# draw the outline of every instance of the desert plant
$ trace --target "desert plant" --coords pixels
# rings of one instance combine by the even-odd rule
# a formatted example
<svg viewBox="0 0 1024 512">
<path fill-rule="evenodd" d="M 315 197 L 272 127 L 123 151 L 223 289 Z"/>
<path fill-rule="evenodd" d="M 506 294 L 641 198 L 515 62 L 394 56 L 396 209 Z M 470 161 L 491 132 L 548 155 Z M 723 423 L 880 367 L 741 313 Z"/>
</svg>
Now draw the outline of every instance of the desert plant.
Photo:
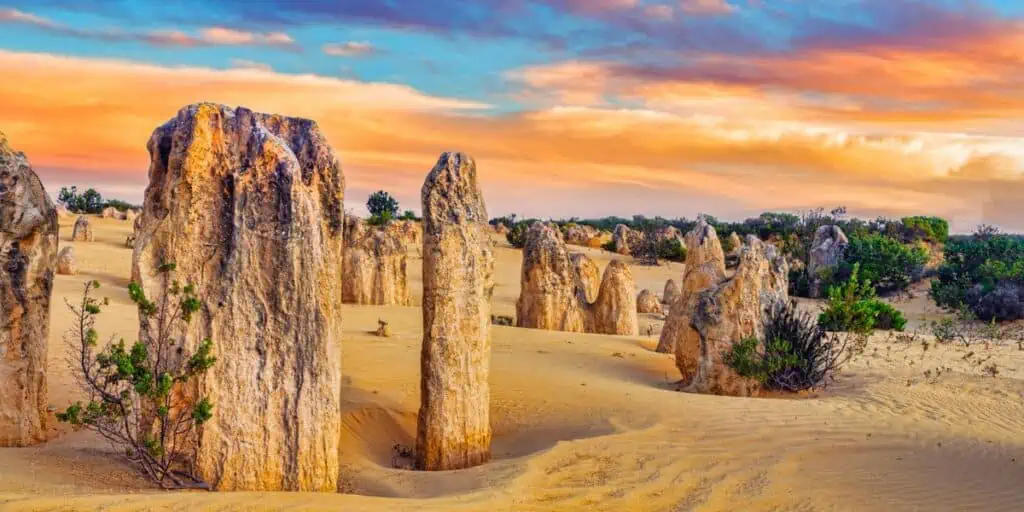
<svg viewBox="0 0 1024 512">
<path fill-rule="evenodd" d="M 672 238 L 659 241 L 657 251 L 659 258 L 675 262 L 685 262 L 687 253 L 687 249 L 678 238 Z"/>
<path fill-rule="evenodd" d="M 122 340 L 114 342 L 113 337 L 101 349 L 94 319 L 101 311 L 102 302 L 91 295 L 100 285 L 95 281 L 87 282 L 79 304 L 66 304 L 75 317 L 74 326 L 64 338 L 74 353 L 70 361 L 88 398 L 88 403 L 77 402 L 56 415 L 58 419 L 75 427 L 93 430 L 115 446 L 148 478 L 163 488 L 207 488 L 206 484 L 196 475 L 192 464 L 197 453 L 197 429 L 212 416 L 213 403 L 195 393 L 195 379 L 212 367 L 216 360 L 212 354 L 213 344 L 208 338 L 197 344 L 194 352 L 188 354 L 185 328 L 202 305 L 192 285 L 181 286 L 170 278 L 174 264 L 160 266 L 164 292 L 158 302 L 150 301 L 137 283 L 130 283 L 129 295 L 137 307 L 144 326 L 143 338 L 149 343 L 136 342 L 128 348 Z"/>
<path fill-rule="evenodd" d="M 845 267 L 851 270 L 853 265 L 858 265 L 862 278 L 873 283 L 875 288 L 882 291 L 903 290 L 919 275 L 928 259 L 927 252 L 920 247 L 909 247 L 894 239 L 880 234 L 873 234 L 865 236 L 852 235 L 845 256 Z"/>
<path fill-rule="evenodd" d="M 58 202 L 62 203 L 69 211 L 77 213 L 100 213 L 104 206 L 102 195 L 94 189 L 90 188 L 81 193 L 78 192 L 77 186 L 63 187 L 58 191 Z"/>
<path fill-rule="evenodd" d="M 383 226 L 388 224 L 393 218 L 392 214 L 386 210 L 385 212 L 378 214 L 373 215 L 369 217 L 366 221 L 368 225 L 373 226 Z"/>
<path fill-rule="evenodd" d="M 874 324 L 872 328 L 886 330 L 893 330 L 902 332 L 905 328 L 907 321 L 902 312 L 882 300 L 876 298 L 868 300 L 868 308 L 871 310 L 874 317 Z"/>
<path fill-rule="evenodd" d="M 819 315 L 819 323 L 822 328 L 831 331 L 841 331 L 865 334 L 870 333 L 874 327 L 875 313 L 870 301 L 875 298 L 875 292 L 870 282 L 859 278 L 859 267 L 855 264 L 849 278 L 845 283 L 835 286 L 831 286 L 828 290 L 829 300 L 828 304 Z"/>
<path fill-rule="evenodd" d="M 849 347 L 850 336 L 826 333 L 809 312 L 800 312 L 795 303 L 777 304 L 768 309 L 764 324 L 763 343 L 755 338 L 747 338 L 735 344 L 727 357 L 727 363 L 742 376 L 756 379 L 768 389 L 794 392 L 826 385 L 848 360 L 851 354 Z M 764 350 L 758 350 L 760 344 Z"/>
<path fill-rule="evenodd" d="M 524 221 L 508 226 L 508 230 L 506 234 L 506 239 L 511 246 L 515 248 L 524 248 L 526 241 L 526 236 L 529 229 L 529 223 Z"/>
<path fill-rule="evenodd" d="M 617 246 L 615 241 L 613 240 L 609 240 L 601 245 L 601 249 L 611 252 L 616 252 L 617 250 Z"/>
<path fill-rule="evenodd" d="M 956 310 L 966 305 L 981 319 L 987 321 L 1000 321 L 1024 318 L 1024 240 L 999 233 L 994 229 L 983 227 L 972 236 L 966 238 L 954 237 L 945 244 L 945 259 L 938 271 L 938 279 L 932 282 L 930 296 L 940 306 L 948 310 Z"/>
<path fill-rule="evenodd" d="M 389 218 L 394 218 L 398 216 L 399 208 L 399 204 L 397 200 L 387 192 L 380 190 L 371 194 L 368 199 L 366 205 L 371 216 L 380 216 L 389 215 Z"/>
</svg>

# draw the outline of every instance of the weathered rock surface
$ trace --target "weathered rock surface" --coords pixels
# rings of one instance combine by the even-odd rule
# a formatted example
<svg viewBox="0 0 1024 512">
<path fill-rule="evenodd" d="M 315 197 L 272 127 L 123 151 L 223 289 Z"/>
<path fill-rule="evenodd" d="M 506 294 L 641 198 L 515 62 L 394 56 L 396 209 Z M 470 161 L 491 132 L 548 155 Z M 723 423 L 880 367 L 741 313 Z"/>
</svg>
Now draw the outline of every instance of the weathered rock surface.
<svg viewBox="0 0 1024 512">
<path fill-rule="evenodd" d="M 731 248 L 727 256 L 738 257 L 742 250 L 743 242 L 742 240 L 736 232 L 732 232 L 729 236 L 729 244 Z"/>
<path fill-rule="evenodd" d="M 735 275 L 708 289 L 698 293 L 693 301 L 692 316 L 684 326 L 682 339 L 675 346 L 676 364 L 682 375 L 682 386 L 687 391 L 737 396 L 752 396 L 761 390 L 757 380 L 740 376 L 727 364 L 727 358 L 735 343 L 749 337 L 762 337 L 766 309 L 788 301 L 788 267 L 784 257 L 780 256 L 774 247 L 749 235 L 740 257 L 741 261 Z"/>
<path fill-rule="evenodd" d="M 101 216 L 104 218 L 108 218 L 122 220 L 126 220 L 126 213 L 120 211 L 112 207 L 108 207 L 103 209 Z"/>
<path fill-rule="evenodd" d="M 57 273 L 63 275 L 77 275 L 78 269 L 74 253 L 73 247 L 65 247 L 59 251 L 57 261 Z"/>
<path fill-rule="evenodd" d="M 556 226 L 536 221 L 528 230 L 524 247 L 521 280 L 521 290 L 516 309 L 517 326 L 521 327 L 572 332 L 585 332 L 584 312 L 577 291 L 577 283 L 579 279 L 581 291 L 586 296 L 588 276 L 578 278 L 569 254 Z"/>
<path fill-rule="evenodd" d="M 90 242 L 94 240 L 92 228 L 88 220 L 85 216 L 78 216 L 74 225 L 72 235 L 72 241 L 88 241 Z"/>
<path fill-rule="evenodd" d="M 841 228 L 835 225 L 826 225 L 818 228 L 813 239 L 807 268 L 810 281 L 810 297 L 815 298 L 822 296 L 821 286 L 823 275 L 837 266 L 842 262 L 849 241 Z"/>
<path fill-rule="evenodd" d="M 698 293 L 719 283 L 725 276 L 725 257 L 715 229 L 700 217 L 698 224 L 685 237 L 688 250 L 679 298 L 671 306 L 660 336 L 657 351 L 663 353 L 673 353 L 675 346 L 682 338 L 685 327 L 690 318 L 694 304 L 693 300 Z"/>
<path fill-rule="evenodd" d="M 491 302 L 494 286 L 494 256 L 487 225 L 488 218 L 473 159 L 461 153 L 444 153 L 427 177 L 421 192 L 424 222 L 423 261 L 423 344 L 421 354 L 421 404 L 418 416 L 416 466 L 424 470 L 451 470 L 476 466 L 489 460 L 492 432 L 489 419 L 490 402 L 489 377 L 490 362 Z"/>
<path fill-rule="evenodd" d="M 638 324 L 635 281 L 627 264 L 619 260 L 612 260 L 608 265 L 605 270 L 597 300 L 589 305 L 586 317 L 588 327 L 587 332 L 614 335 L 637 335 L 639 331 Z"/>
<path fill-rule="evenodd" d="M 585 332 L 607 334 L 637 334 L 635 282 L 627 265 L 619 261 L 612 261 L 606 269 L 597 289 L 599 267 L 582 253 L 569 253 L 556 226 L 537 222 L 527 232 L 523 255 L 521 292 L 517 305 L 517 326 L 571 332 Z"/>
<path fill-rule="evenodd" d="M 138 216 L 138 213 L 132 209 L 127 209 L 123 214 L 123 219 L 134 223 Z"/>
<path fill-rule="evenodd" d="M 616 253 L 623 255 L 631 255 L 634 249 L 642 240 L 643 234 L 633 230 L 624 224 L 620 224 L 615 227 L 613 234 L 613 240 L 615 244 Z"/>
<path fill-rule="evenodd" d="M 660 302 L 653 292 L 651 292 L 647 289 L 643 289 L 637 297 L 637 313 L 658 314 L 662 313 L 662 307 Z"/>
<path fill-rule="evenodd" d="M 58 246 L 58 217 L 54 206 L 24 154 L 11 149 L 5 136 L 0 132 L 0 384 L 0 447 L 28 446 L 45 440 L 46 419 L 48 402 L 46 373 L 50 304 Z"/>
<path fill-rule="evenodd" d="M 594 247 L 594 240 L 600 238 L 600 232 L 591 226 L 587 225 L 570 224 L 565 227 L 564 233 L 564 237 L 567 244 L 588 247 Z"/>
<path fill-rule="evenodd" d="M 596 300 L 600 289 L 601 281 L 601 274 L 599 266 L 590 258 L 586 254 L 573 252 L 569 256 L 574 271 L 577 290 L 577 296 L 582 293 L 588 303 L 592 302 Z"/>
<path fill-rule="evenodd" d="M 681 295 L 681 291 L 678 285 L 674 279 L 670 279 L 666 281 L 662 297 L 662 302 L 670 308 L 677 302 Z"/>
<path fill-rule="evenodd" d="M 187 329 L 190 344 L 211 338 L 218 361 L 197 385 L 216 406 L 212 419 L 201 426 L 195 464 L 198 474 L 216 490 L 299 491 L 336 492 L 339 474 L 338 456 L 341 406 L 341 336 L 344 181 L 339 162 L 315 122 L 202 102 L 182 108 L 175 117 L 154 131 L 148 145 L 151 161 L 143 211 L 133 257 L 133 275 L 150 299 L 159 302 L 163 296 L 159 266 L 170 261 L 176 264 L 175 280 L 194 284 L 203 306 Z M 141 324 L 140 338 L 149 344 L 146 326 Z"/>
<path fill-rule="evenodd" d="M 366 225 L 364 221 L 350 215 L 345 221 L 346 225 L 345 242 L 346 246 L 343 261 L 342 299 L 345 303 L 369 305 L 412 305 L 408 281 L 406 235 L 402 229 L 381 229 Z"/>
</svg>

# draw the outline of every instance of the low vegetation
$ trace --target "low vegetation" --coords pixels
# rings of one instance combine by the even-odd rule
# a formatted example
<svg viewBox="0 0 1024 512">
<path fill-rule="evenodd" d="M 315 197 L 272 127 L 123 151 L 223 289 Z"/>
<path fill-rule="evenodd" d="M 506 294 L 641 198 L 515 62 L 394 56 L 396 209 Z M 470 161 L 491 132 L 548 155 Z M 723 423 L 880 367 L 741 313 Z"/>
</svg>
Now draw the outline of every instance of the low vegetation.
<svg viewBox="0 0 1024 512">
<path fill-rule="evenodd" d="M 828 291 L 828 303 L 817 319 L 819 324 L 825 331 L 848 332 L 865 335 L 876 329 L 889 329 L 901 331 L 906 327 L 906 320 L 901 312 L 878 298 L 870 280 L 859 278 L 860 267 L 855 264 L 847 281 L 840 285 L 831 286 Z"/>
<path fill-rule="evenodd" d="M 850 337 L 838 333 L 828 334 L 809 313 L 799 311 L 795 303 L 788 303 L 769 310 L 765 320 L 763 339 L 748 338 L 736 343 L 727 358 L 727 362 L 739 375 L 758 380 L 766 389 L 794 392 L 826 386 L 851 356 Z"/>
<path fill-rule="evenodd" d="M 90 188 L 79 194 L 77 186 L 70 187 L 63 187 L 59 190 L 57 199 L 59 203 L 63 205 L 70 211 L 75 213 L 90 214 L 99 214 L 106 208 L 111 207 L 123 212 L 129 209 L 139 209 L 139 207 L 118 199 L 114 199 L 104 200 L 101 194 L 94 189 Z"/>
<path fill-rule="evenodd" d="M 938 279 L 931 284 L 930 296 L 938 305 L 949 310 L 969 309 L 978 319 L 985 321 L 1006 321 L 1024 318 L 1024 239 L 999 233 L 993 229 L 984 227 L 970 237 L 954 237 L 945 245 L 945 259 L 938 272 Z"/>
<path fill-rule="evenodd" d="M 370 217 L 366 222 L 371 225 L 380 225 L 387 224 L 389 221 L 398 217 L 399 207 L 398 201 L 389 193 L 382 190 L 371 193 L 366 204 Z"/>
<path fill-rule="evenodd" d="M 192 354 L 187 351 L 186 327 L 202 305 L 191 285 L 182 286 L 171 278 L 174 264 L 161 266 L 164 293 L 159 302 L 151 302 L 136 283 L 129 285 L 129 293 L 147 330 L 144 335 L 150 343 L 136 342 L 128 347 L 123 340 L 109 342 L 101 347 L 95 325 L 96 317 L 105 303 L 91 295 L 100 285 L 94 280 L 85 285 L 80 303 L 67 305 L 75 317 L 74 326 L 64 338 L 72 350 L 72 363 L 89 401 L 77 402 L 57 414 L 58 421 L 95 431 L 121 451 L 145 476 L 163 488 L 207 488 L 206 484 L 196 475 L 189 461 L 197 448 L 197 428 L 212 417 L 213 405 L 207 398 L 195 394 L 194 380 L 212 367 L 216 361 L 211 340 L 201 340 Z"/>
</svg>

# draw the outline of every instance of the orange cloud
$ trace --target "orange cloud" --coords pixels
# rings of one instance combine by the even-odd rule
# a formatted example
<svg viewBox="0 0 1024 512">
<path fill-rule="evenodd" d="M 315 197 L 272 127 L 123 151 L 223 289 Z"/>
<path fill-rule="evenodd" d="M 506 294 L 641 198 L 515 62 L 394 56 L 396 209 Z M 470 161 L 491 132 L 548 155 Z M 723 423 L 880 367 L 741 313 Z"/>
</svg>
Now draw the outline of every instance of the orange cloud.
<svg viewBox="0 0 1024 512">
<path fill-rule="evenodd" d="M 729 218 L 769 209 L 789 209 L 846 204 L 858 212 L 895 214 L 932 213 L 951 216 L 960 228 L 969 229 L 991 201 L 990 176 L 999 176 L 1007 191 L 1020 186 L 1024 147 L 1016 138 L 935 133 L 869 131 L 797 121 L 774 121 L 774 113 L 754 109 L 762 95 L 743 87 L 704 85 L 673 93 L 713 99 L 727 93 L 740 99 L 725 110 L 749 107 L 746 115 L 722 116 L 720 111 L 694 114 L 638 108 L 552 107 L 517 114 L 480 115 L 489 105 L 428 95 L 405 86 L 304 75 L 288 75 L 257 69 L 174 68 L 128 62 L 0 51 L 0 67 L 19 80 L 0 81 L 0 127 L 18 149 L 25 151 L 48 185 L 76 183 L 87 187 L 91 180 L 137 183 L 139 198 L 148 162 L 144 144 L 152 130 L 174 115 L 178 107 L 198 101 L 213 101 L 317 120 L 343 161 L 353 205 L 361 203 L 361 192 L 388 186 L 406 205 L 418 205 L 418 189 L 427 170 L 442 150 L 464 150 L 476 157 L 483 174 L 491 213 L 517 212 L 530 215 L 590 215 L 643 213 L 679 216 L 705 211 Z"/>
</svg>

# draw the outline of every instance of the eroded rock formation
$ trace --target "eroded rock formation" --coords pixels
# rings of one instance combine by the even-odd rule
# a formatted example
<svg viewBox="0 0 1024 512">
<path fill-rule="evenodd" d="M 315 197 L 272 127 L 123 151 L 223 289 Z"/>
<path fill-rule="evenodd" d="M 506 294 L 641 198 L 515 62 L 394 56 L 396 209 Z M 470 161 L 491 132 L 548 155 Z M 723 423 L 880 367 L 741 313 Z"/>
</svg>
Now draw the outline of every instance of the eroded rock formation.
<svg viewBox="0 0 1024 512">
<path fill-rule="evenodd" d="M 587 247 L 600 247 L 602 238 L 600 231 L 593 227 L 588 225 L 570 224 L 564 228 L 564 236 L 566 244 Z"/>
<path fill-rule="evenodd" d="M 46 371 L 50 304 L 58 247 L 58 216 L 53 204 L 24 154 L 11 149 L 5 136 L 0 132 L 0 383 L 0 447 L 28 446 L 45 440 L 47 397 Z"/>
<path fill-rule="evenodd" d="M 590 258 L 586 254 L 573 252 L 569 255 L 575 276 L 574 276 L 577 287 L 577 294 L 582 292 L 588 304 L 596 300 L 599 292 L 601 281 L 601 274 L 599 266 Z"/>
<path fill-rule="evenodd" d="M 816 298 L 822 296 L 821 284 L 827 273 L 834 269 L 842 262 L 849 240 L 839 226 L 833 225 L 826 225 L 818 228 L 813 239 L 807 268 L 810 281 L 810 288 L 809 293 L 812 298 Z"/>
<path fill-rule="evenodd" d="M 749 396 L 759 393 L 760 385 L 757 380 L 738 375 L 726 361 L 735 343 L 749 337 L 761 338 L 766 309 L 788 301 L 788 267 L 784 257 L 780 256 L 774 247 L 748 235 L 735 275 L 694 296 L 691 319 L 683 327 L 683 336 L 675 348 L 676 364 L 682 375 L 682 385 L 687 391 L 737 396 Z"/>
<path fill-rule="evenodd" d="M 90 242 L 94 240 L 92 228 L 88 220 L 85 216 L 78 216 L 75 222 L 72 233 L 72 241 L 86 241 Z"/>
<path fill-rule="evenodd" d="M 637 326 L 635 284 L 631 272 L 626 264 L 620 261 L 611 262 L 598 282 L 599 267 L 582 253 L 569 253 L 556 226 L 537 222 L 529 228 L 524 246 L 520 297 L 517 303 L 517 326 L 571 332 L 585 332 L 607 334 L 636 334 Z"/>
<path fill-rule="evenodd" d="M 642 240 L 642 233 L 635 231 L 623 224 L 618 224 L 613 233 L 613 240 L 615 244 L 615 249 L 618 254 L 625 255 L 631 255 L 636 247 Z"/>
<path fill-rule="evenodd" d="M 218 361 L 196 384 L 216 407 L 212 418 L 201 427 L 194 468 L 215 490 L 300 491 L 336 492 L 339 474 L 338 456 L 341 404 L 341 297 L 344 215 L 344 181 L 339 162 L 315 122 L 203 102 L 182 108 L 173 119 L 156 129 L 149 140 L 150 176 L 133 256 L 133 275 L 151 300 L 161 302 L 164 290 L 159 267 L 165 263 L 176 263 L 175 280 L 193 284 L 204 305 L 188 328 L 187 338 L 192 344 L 211 338 Z M 151 344 L 146 326 L 140 319 L 140 339 Z"/>
<path fill-rule="evenodd" d="M 63 275 L 77 275 L 78 269 L 74 253 L 73 247 L 65 247 L 59 251 L 57 261 L 57 273 Z"/>
<path fill-rule="evenodd" d="M 517 326 L 521 327 L 572 332 L 585 332 L 584 312 L 577 290 L 577 282 L 580 281 L 582 294 L 586 295 L 588 275 L 579 277 L 556 226 L 536 221 L 527 231 L 523 254 L 521 281 L 521 290 L 516 309 Z"/>
<path fill-rule="evenodd" d="M 681 291 L 678 285 L 674 279 L 670 279 L 666 281 L 662 297 L 662 302 L 670 308 L 677 302 L 681 295 Z"/>
<path fill-rule="evenodd" d="M 366 225 L 363 220 L 349 215 L 345 220 L 346 226 L 345 242 L 346 246 L 343 261 L 344 280 L 342 284 L 342 298 L 345 303 L 369 305 L 412 305 L 408 281 L 406 236 L 402 229 L 381 229 Z"/>
<path fill-rule="evenodd" d="M 452 470 L 476 466 L 489 460 L 492 432 L 489 419 L 490 313 L 494 282 L 494 256 L 487 226 L 488 218 L 473 159 L 461 153 L 444 153 L 426 178 L 421 192 L 424 222 L 423 257 L 423 342 L 421 354 L 421 404 L 418 416 L 416 466 L 424 470 Z"/>
<path fill-rule="evenodd" d="M 701 217 L 694 228 L 686 235 L 685 239 L 688 250 L 679 298 L 672 303 L 660 336 L 657 351 L 663 353 L 673 353 L 676 345 L 682 338 L 684 329 L 692 314 L 693 300 L 698 293 L 719 283 L 725 276 L 725 257 L 715 229 Z"/>
<path fill-rule="evenodd" d="M 588 306 L 586 315 L 588 332 L 613 335 L 637 335 L 639 331 L 638 324 L 635 282 L 628 265 L 620 260 L 611 260 L 605 270 L 597 300 Z"/>
<path fill-rule="evenodd" d="M 650 292 L 648 289 L 644 289 L 637 295 L 637 313 L 658 314 L 662 313 L 662 307 L 660 302 L 654 293 Z"/>
</svg>

